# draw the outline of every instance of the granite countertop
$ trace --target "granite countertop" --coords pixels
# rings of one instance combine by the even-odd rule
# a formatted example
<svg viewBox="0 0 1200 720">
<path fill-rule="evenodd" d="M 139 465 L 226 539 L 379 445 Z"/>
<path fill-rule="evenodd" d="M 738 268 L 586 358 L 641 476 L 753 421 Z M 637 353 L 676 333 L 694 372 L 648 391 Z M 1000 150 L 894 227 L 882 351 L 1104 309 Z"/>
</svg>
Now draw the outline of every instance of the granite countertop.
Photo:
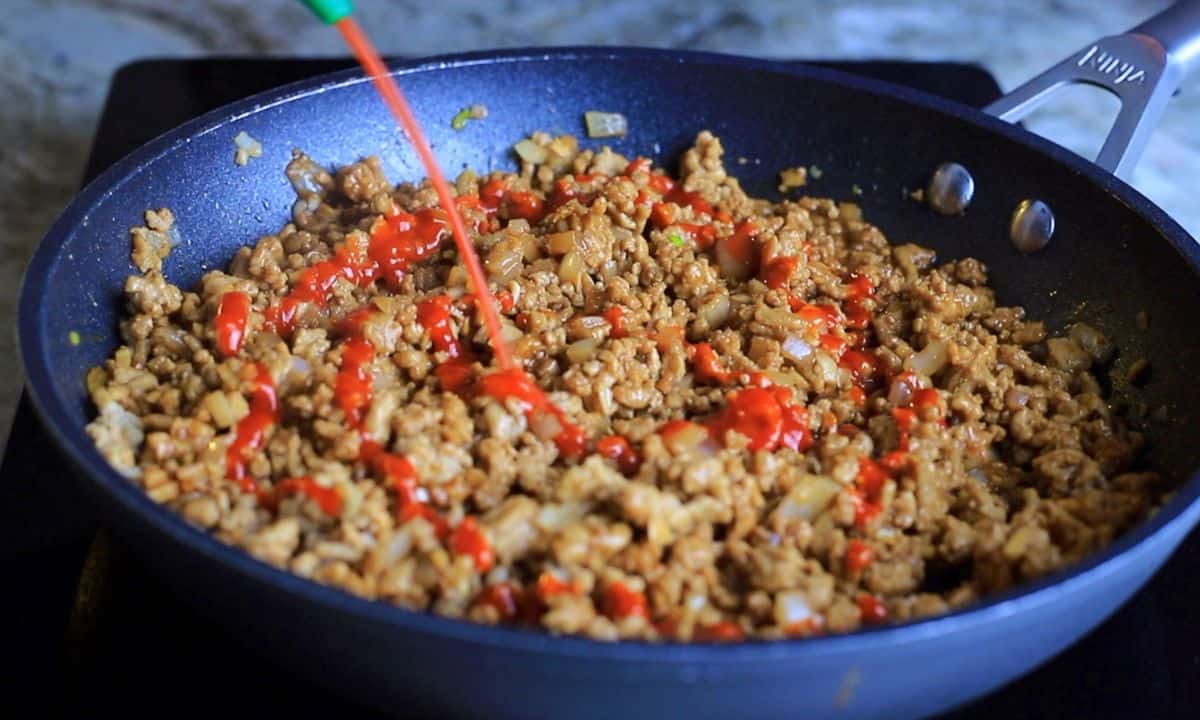
<svg viewBox="0 0 1200 720">
<path fill-rule="evenodd" d="M 357 0 L 360 15 L 384 52 L 414 56 L 505 46 L 611 44 L 691 48 L 768 57 L 851 59 L 875 58 L 966 61 L 984 64 L 1007 90 L 1097 37 L 1127 29 L 1165 6 L 1167 0 L 1130 0 L 1099 4 L 1090 0 L 965 0 L 953 4 L 931 0 L 852 0 L 829 3 L 819 0 L 723 2 L 719 0 L 590 0 L 477 2 L 450 0 L 429 4 L 412 0 Z M 144 57 L 250 54 L 319 56 L 344 54 L 337 35 L 312 20 L 294 0 L 206 0 L 202 3 L 171 0 L 7 0 L 5 22 L 0 28 L 0 241 L 0 327 L 13 327 L 16 287 L 31 249 L 75 191 L 112 72 L 122 64 Z M 1182 223 L 1193 235 L 1200 236 L 1200 204 L 1190 201 L 1190 189 L 1200 184 L 1200 79 L 1196 77 L 1170 105 L 1133 178 L 1134 184 Z M 1117 103 L 1094 90 L 1074 88 L 1029 120 L 1027 125 L 1074 150 L 1094 157 Z M 21 381 L 12 331 L 0 332 L 0 437 L 5 439 Z"/>
</svg>

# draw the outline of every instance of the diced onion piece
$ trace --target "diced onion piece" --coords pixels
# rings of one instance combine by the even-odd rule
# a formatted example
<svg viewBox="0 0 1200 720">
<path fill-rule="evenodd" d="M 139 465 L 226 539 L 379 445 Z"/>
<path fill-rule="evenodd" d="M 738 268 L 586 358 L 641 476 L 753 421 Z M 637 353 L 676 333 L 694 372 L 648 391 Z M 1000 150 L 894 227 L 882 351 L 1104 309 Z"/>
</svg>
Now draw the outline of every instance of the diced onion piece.
<svg viewBox="0 0 1200 720">
<path fill-rule="evenodd" d="M 1093 361 L 1093 356 L 1078 342 L 1071 337 L 1059 338 L 1051 338 L 1046 341 L 1047 355 L 1050 366 L 1062 369 L 1072 373 L 1087 369 Z"/>
<path fill-rule="evenodd" d="M 285 168 L 285 173 L 297 193 L 301 195 L 310 194 L 320 195 L 333 184 L 333 179 L 326 170 L 318 165 L 311 158 L 297 153 Z M 313 203 L 311 210 L 316 208 L 317 202 Z"/>
<path fill-rule="evenodd" d="M 541 507 L 534 522 L 541 530 L 552 533 L 562 530 L 585 517 L 591 506 L 587 503 L 575 501 L 559 504 L 546 504 Z"/>
<path fill-rule="evenodd" d="M 715 256 L 723 277 L 738 281 L 747 279 L 753 272 L 754 258 L 745 256 L 742 245 L 734 243 L 733 238 L 722 238 L 716 241 L 715 250 Z"/>
<path fill-rule="evenodd" d="M 622 114 L 596 111 L 586 111 L 585 120 L 588 136 L 592 138 L 601 138 L 623 136 L 628 132 L 628 124 L 626 119 Z"/>
<path fill-rule="evenodd" d="M 235 156 L 235 161 L 238 165 L 243 166 L 252 158 L 262 157 L 263 151 L 263 147 L 261 143 L 249 135 L 245 131 L 241 131 L 234 138 L 234 142 L 237 149 Z"/>
<path fill-rule="evenodd" d="M 839 213 L 840 220 L 852 222 L 862 220 L 862 214 L 861 207 L 854 203 L 846 202 L 838 203 Z M 861 194 L 861 189 L 860 191 L 855 194 Z M 856 188 L 859 186 L 853 186 Z"/>
<path fill-rule="evenodd" d="M 578 252 L 574 251 L 570 251 L 563 256 L 558 269 L 558 276 L 563 282 L 573 284 L 578 282 L 583 271 L 583 263 Z"/>
<path fill-rule="evenodd" d="M 589 172 L 610 176 L 614 176 L 620 173 L 628 166 L 629 162 L 626 158 L 610 151 L 606 151 L 598 154 L 593 158 Z"/>
<path fill-rule="evenodd" d="M 839 367 L 837 361 L 827 352 L 823 352 L 814 354 L 813 367 L 813 377 L 823 385 L 836 387 L 838 379 Z"/>
<path fill-rule="evenodd" d="M 557 256 L 563 255 L 575 248 L 576 244 L 575 231 L 564 231 L 550 234 L 546 236 L 547 247 L 550 253 Z"/>
<path fill-rule="evenodd" d="M 841 490 L 842 486 L 831 478 L 823 476 L 806 474 L 796 483 L 772 513 L 772 520 L 811 520 L 821 513 Z"/>
<path fill-rule="evenodd" d="M 599 342 L 594 339 L 588 338 L 569 344 L 565 351 L 567 357 L 570 362 L 574 364 L 582 363 L 593 358 L 599 347 Z"/>
<path fill-rule="evenodd" d="M 794 372 L 785 372 L 768 370 L 762 373 L 773 384 L 779 386 L 793 388 L 805 388 L 808 386 L 804 382 L 802 376 Z"/>
<path fill-rule="evenodd" d="M 532 414 L 530 421 L 530 428 L 537 437 L 544 440 L 552 439 L 561 433 L 562 427 L 554 414 L 549 412 L 540 412 Z"/>
<path fill-rule="evenodd" d="M 704 301 L 697 311 L 698 318 L 703 321 L 707 329 L 711 331 L 724 325 L 731 313 L 731 303 L 729 295 L 720 293 L 712 296 Z"/>
<path fill-rule="evenodd" d="M 401 525 L 392 535 L 390 540 L 386 545 L 380 555 L 384 562 L 390 565 L 398 561 L 409 554 L 413 545 L 412 528 Z"/>
<path fill-rule="evenodd" d="M 504 317 L 501 324 L 501 337 L 505 343 L 511 343 L 523 337 L 524 333 Z"/>
<path fill-rule="evenodd" d="M 912 400 L 913 389 L 909 383 L 901 381 L 893 381 L 890 386 L 887 398 L 889 403 L 894 407 L 901 408 L 908 407 Z"/>
<path fill-rule="evenodd" d="M 214 424 L 219 428 L 229 428 L 235 421 L 232 409 L 224 392 L 218 390 L 211 392 L 204 396 L 203 400 L 203 404 L 211 416 Z"/>
<path fill-rule="evenodd" d="M 782 342 L 782 351 L 783 355 L 794 362 L 798 362 L 809 356 L 813 350 L 812 346 L 802 338 L 796 335 L 790 335 Z"/>
<path fill-rule="evenodd" d="M 566 159 L 572 158 L 578 151 L 578 142 L 573 136 L 565 135 L 553 138 L 548 145 L 549 152 L 559 158 Z"/>
<path fill-rule="evenodd" d="M 503 283 L 516 278 L 520 273 L 523 267 L 524 259 L 523 255 L 516 243 L 502 241 L 496 244 L 489 253 L 484 263 L 491 277 L 499 283 Z"/>
<path fill-rule="evenodd" d="M 808 173 L 807 168 L 801 166 L 796 167 L 786 168 L 780 172 L 780 180 L 779 189 L 782 193 L 794 188 L 804 187 L 807 183 Z"/>
<path fill-rule="evenodd" d="M 1088 324 L 1080 322 L 1072 325 L 1068 332 L 1069 337 L 1077 342 L 1097 363 L 1104 363 L 1111 359 L 1115 349 L 1112 342 L 1101 332 Z"/>
<path fill-rule="evenodd" d="M 777 625 L 784 628 L 810 620 L 815 614 L 803 593 L 796 591 L 789 591 L 777 594 L 775 599 L 774 612 Z"/>
<path fill-rule="evenodd" d="M 446 283 L 446 287 L 459 289 L 467 287 L 469 276 L 465 268 L 459 264 L 455 264 L 450 269 L 447 275 Z"/>
<path fill-rule="evenodd" d="M 514 150 L 522 160 L 535 164 L 540 164 L 545 162 L 548 156 L 548 152 L 546 148 L 536 143 L 529 139 L 524 139 L 514 145 Z"/>
<path fill-rule="evenodd" d="M 948 346 L 944 341 L 936 340 L 930 342 L 920 351 L 915 353 L 906 360 L 905 365 L 906 369 L 931 377 L 945 367 L 948 361 Z"/>
<path fill-rule="evenodd" d="M 661 434 L 664 445 L 673 453 L 678 455 L 699 448 L 709 440 L 709 433 L 703 426 L 690 422 L 678 424 L 671 428 L 669 432 Z"/>
</svg>

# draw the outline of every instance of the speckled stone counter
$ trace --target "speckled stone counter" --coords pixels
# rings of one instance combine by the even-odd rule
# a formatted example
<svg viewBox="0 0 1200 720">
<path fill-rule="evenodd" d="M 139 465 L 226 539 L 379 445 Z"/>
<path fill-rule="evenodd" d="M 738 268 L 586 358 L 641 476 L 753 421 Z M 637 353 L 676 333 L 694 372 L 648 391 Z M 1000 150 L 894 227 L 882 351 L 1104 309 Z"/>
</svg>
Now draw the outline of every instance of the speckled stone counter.
<svg viewBox="0 0 1200 720">
<path fill-rule="evenodd" d="M 970 61 L 986 65 L 1008 89 L 1098 36 L 1122 31 L 1165 6 L 1165 0 L 1129 0 L 1101 3 L 1084 0 L 967 0 L 951 3 L 928 0 L 752 0 L 745 2 L 654 0 L 467 1 L 357 0 L 361 16 L 384 52 L 413 56 L 506 46 L 608 44 L 690 48 L 768 57 L 885 58 Z M 32 247 L 75 191 L 111 73 L 122 64 L 144 57 L 252 54 L 317 56 L 343 54 L 337 35 L 315 22 L 294 0 L 5 0 L 5 21 L 0 26 L 0 264 L 0 326 L 12 329 L 18 281 Z M 1179 220 L 1194 235 L 1200 235 L 1200 205 L 1192 201 L 1200 180 L 1200 77 L 1194 77 L 1168 109 L 1133 178 L 1135 185 Z M 1080 153 L 1095 155 L 1117 102 L 1089 89 L 1071 89 L 1027 122 L 1031 128 Z M 0 332 L 0 437 L 5 438 L 21 380 L 12 331 Z"/>
</svg>

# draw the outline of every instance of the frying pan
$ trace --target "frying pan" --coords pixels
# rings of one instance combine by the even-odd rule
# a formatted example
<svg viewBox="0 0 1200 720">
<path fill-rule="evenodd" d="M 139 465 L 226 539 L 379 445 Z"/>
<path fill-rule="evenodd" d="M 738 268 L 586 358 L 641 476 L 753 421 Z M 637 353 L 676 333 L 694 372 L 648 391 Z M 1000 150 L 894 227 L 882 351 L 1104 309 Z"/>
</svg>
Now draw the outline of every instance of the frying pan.
<svg viewBox="0 0 1200 720">
<path fill-rule="evenodd" d="M 21 287 L 18 332 L 30 396 L 50 434 L 104 509 L 112 528 L 178 591 L 251 647 L 294 671 L 397 714 L 431 713 L 481 717 L 821 717 L 904 717 L 931 714 L 994 688 L 1055 655 L 1111 613 L 1149 578 L 1200 518 L 1200 451 L 1192 428 L 1200 419 L 1200 342 L 1191 330 L 1200 310 L 1200 247 L 1170 218 L 1111 172 L 1127 173 L 1147 135 L 1139 111 L 1152 121 L 1199 52 L 1200 2 L 1181 3 L 1130 33 L 1101 40 L 989 109 L 1015 117 L 1065 82 L 1085 81 L 1120 95 L 1124 107 L 1096 165 L 988 114 L 924 94 L 823 69 L 786 69 L 767 61 L 694 52 L 590 48 L 475 53 L 394 66 L 448 171 L 512 167 L 510 143 L 536 129 L 582 134 L 581 117 L 586 110 L 620 111 L 629 118 L 629 135 L 606 142 L 625 154 L 649 154 L 668 167 L 701 128 L 718 133 L 748 191 L 770 197 L 779 167 L 817 164 L 825 171 L 810 192 L 854 199 L 893 242 L 932 246 L 943 260 L 973 255 L 987 263 L 1000 302 L 1023 305 L 1053 329 L 1083 319 L 1117 340 L 1120 350 L 1109 375 L 1120 379 L 1139 358 L 1149 358 L 1153 369 L 1143 388 L 1113 381 L 1115 401 L 1165 410 L 1168 421 L 1151 425 L 1147 462 L 1183 483 L 1161 510 L 1103 552 L 1074 567 L 945 616 L 841 636 L 732 645 L 610 644 L 516 629 L 481 626 L 373 603 L 271 568 L 191 527 L 109 468 L 82 429 L 92 415 L 81 378 L 115 348 L 124 277 L 130 273 L 128 233 L 146 208 L 171 207 L 182 239 L 166 265 L 168 276 L 185 287 L 288 219 L 294 195 L 281 170 L 297 145 L 328 166 L 379 154 L 392 180 L 420 178 L 417 159 L 358 72 L 342 72 L 279 88 L 208 114 L 144 145 L 87 186 L 53 226 L 34 254 Z M 953 160 L 970 169 L 978 189 L 966 215 L 942 218 L 908 197 L 940 163 Z M 1020 254 L 1009 239 L 1014 208 L 1029 198 L 1043 202 L 1057 219 L 1053 238 L 1040 253 Z M 264 155 L 243 168 L 233 166 L 233 136 L 243 130 L 263 143 Z M 447 122 L 462 106 L 486 103 L 489 116 L 456 133 Z"/>
</svg>

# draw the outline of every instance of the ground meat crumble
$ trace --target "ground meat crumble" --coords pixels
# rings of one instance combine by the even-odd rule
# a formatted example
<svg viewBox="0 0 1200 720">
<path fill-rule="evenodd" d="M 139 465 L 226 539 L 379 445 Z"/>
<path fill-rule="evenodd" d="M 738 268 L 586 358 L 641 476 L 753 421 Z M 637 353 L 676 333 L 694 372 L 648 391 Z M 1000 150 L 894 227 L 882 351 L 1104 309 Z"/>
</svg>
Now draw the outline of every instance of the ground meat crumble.
<svg viewBox="0 0 1200 720">
<path fill-rule="evenodd" d="M 436 218 L 436 196 L 427 184 L 391 186 L 374 158 L 330 172 L 298 153 L 287 169 L 298 195 L 291 224 L 239 251 L 225 271 L 209 271 L 195 290 L 178 289 L 163 276 L 175 219 L 163 209 L 132 231 L 134 262 L 119 350 L 86 380 L 99 414 L 88 430 L 107 459 L 160 504 L 267 563 L 368 598 L 485 623 L 524 623 L 605 640 L 627 638 L 720 641 L 814 635 L 936 614 L 1078 561 L 1148 515 L 1168 487 L 1136 464 L 1143 439 L 1110 410 L 1092 373 L 1112 356 L 1112 343 L 1082 324 L 1055 338 L 1018 308 L 997 306 L 982 263 L 970 259 L 938 264 L 931 250 L 892 244 L 850 204 L 808 197 L 775 203 L 749 197 L 723 166 L 721 142 L 705 131 L 683 156 L 674 180 L 644 161 L 580 148 L 573 138 L 538 134 L 524 141 L 520 173 L 461 174 L 455 187 L 501 307 L 505 338 L 562 418 L 475 391 L 492 370 L 490 352 L 466 277 L 443 231 L 401 272 L 381 261 L 373 243 L 404 218 Z M 587 438 L 583 451 L 566 450 L 560 436 L 569 422 Z"/>
</svg>

